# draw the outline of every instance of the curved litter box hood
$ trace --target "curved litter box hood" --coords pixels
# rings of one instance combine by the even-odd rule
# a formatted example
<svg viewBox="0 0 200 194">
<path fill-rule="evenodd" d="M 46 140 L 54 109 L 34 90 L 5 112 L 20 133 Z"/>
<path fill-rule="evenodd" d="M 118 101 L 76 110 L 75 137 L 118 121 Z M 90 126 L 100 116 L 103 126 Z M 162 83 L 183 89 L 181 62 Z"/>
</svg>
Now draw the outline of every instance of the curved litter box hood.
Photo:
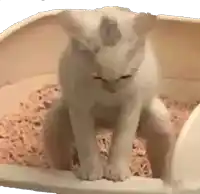
<svg viewBox="0 0 200 194">
<path fill-rule="evenodd" d="M 20 100 L 29 94 L 29 92 L 37 88 L 46 83 L 56 83 L 56 78 L 55 73 L 57 69 L 58 60 L 63 49 L 67 46 L 68 38 L 56 21 L 56 15 L 60 10 L 40 13 L 12 26 L 0 35 L 0 86 L 3 86 L 0 90 L 0 117 L 4 114 L 11 112 L 16 108 Z M 200 85 L 199 81 L 200 77 L 200 58 L 198 52 L 200 48 L 199 33 L 200 35 L 200 27 L 199 20 L 194 20 L 187 18 L 177 18 L 165 16 L 159 16 L 160 20 L 157 27 L 149 37 L 153 44 L 159 64 L 163 71 L 163 85 L 162 92 L 166 95 L 178 100 L 191 101 L 200 99 Z M 150 179 L 139 177 L 133 177 L 129 180 L 122 183 L 114 183 L 104 180 L 92 182 L 80 181 L 75 178 L 71 172 L 51 171 L 41 169 L 22 167 L 11 165 L 0 165 L 0 185 L 20 188 L 59 193 L 69 193 L 73 194 L 84 193 L 92 193 L 104 194 L 111 193 L 126 194 L 130 193 L 143 194 L 160 194 L 169 193 L 169 188 L 164 187 L 161 181 L 157 179 Z M 190 145 L 187 136 L 188 135 L 191 141 L 193 135 L 199 135 L 197 129 L 200 112 L 198 107 L 184 127 L 179 139 L 172 162 L 172 171 L 173 179 L 184 182 L 187 189 L 187 184 L 190 180 L 197 181 L 200 176 L 200 169 L 194 170 L 190 174 L 189 167 L 189 160 L 193 161 L 193 165 L 197 165 L 194 160 L 196 153 L 190 153 L 190 158 L 182 151 L 189 149 Z M 6 101 L 9 96 L 16 96 L 11 102 Z M 190 190 L 200 190 L 199 186 L 193 188 L 190 183 Z M 197 149 L 200 148 L 200 143 L 195 139 Z M 26 87 L 26 93 L 19 89 Z M 189 181 L 185 176 L 189 173 Z M 184 163 L 180 162 L 184 159 Z M 101 184 L 105 185 L 102 188 Z M 188 191 L 184 190 L 185 194 Z"/>
</svg>

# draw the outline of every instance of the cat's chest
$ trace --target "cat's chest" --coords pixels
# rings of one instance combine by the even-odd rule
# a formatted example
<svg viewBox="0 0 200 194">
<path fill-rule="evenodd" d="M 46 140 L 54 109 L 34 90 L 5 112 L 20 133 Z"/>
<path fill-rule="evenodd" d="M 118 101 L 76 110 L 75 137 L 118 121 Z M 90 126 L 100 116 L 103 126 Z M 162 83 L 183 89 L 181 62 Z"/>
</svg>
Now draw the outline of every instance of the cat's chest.
<svg viewBox="0 0 200 194">
<path fill-rule="evenodd" d="M 111 121 L 112 119 L 113 121 L 119 116 L 120 112 L 120 106 L 107 106 L 97 103 L 92 107 L 92 114 L 95 118 L 100 119 L 106 119 Z"/>
</svg>

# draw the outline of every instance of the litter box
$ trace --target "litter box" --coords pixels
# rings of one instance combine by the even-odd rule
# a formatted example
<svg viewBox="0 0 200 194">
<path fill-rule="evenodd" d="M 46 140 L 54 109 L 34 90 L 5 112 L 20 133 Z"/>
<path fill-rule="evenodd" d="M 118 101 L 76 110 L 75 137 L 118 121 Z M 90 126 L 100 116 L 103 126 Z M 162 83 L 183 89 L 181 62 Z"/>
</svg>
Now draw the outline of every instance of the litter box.
<svg viewBox="0 0 200 194">
<path fill-rule="evenodd" d="M 78 180 L 72 173 L 67 171 L 47 170 L 14 165 L 0 165 L 0 185 L 3 186 L 66 194 L 81 194 L 86 193 L 97 194 L 127 194 L 131 193 L 140 194 L 189 193 L 199 193 L 200 191 L 200 159 L 199 151 L 200 147 L 200 106 L 197 106 L 185 124 L 180 134 L 174 151 L 171 165 L 172 173 L 172 180 L 177 184 L 173 185 L 165 186 L 161 180 L 148 178 L 134 177 L 127 181 L 118 183 L 102 180 L 91 182 Z M 0 105 L 0 117 L 18 109 L 20 101 L 27 98 L 28 94 L 46 84 L 53 84 L 57 83 L 56 74 L 58 62 L 61 53 L 67 44 L 68 38 L 56 21 L 56 15 L 60 10 L 53 10 L 55 11 L 44 12 L 30 17 L 12 26 L 0 34 Z M 200 100 L 200 25 L 199 20 L 159 15 L 158 24 L 154 31 L 150 34 L 149 39 L 152 43 L 159 64 L 163 73 L 162 86 L 162 94 L 181 102 L 192 102 Z"/>
</svg>

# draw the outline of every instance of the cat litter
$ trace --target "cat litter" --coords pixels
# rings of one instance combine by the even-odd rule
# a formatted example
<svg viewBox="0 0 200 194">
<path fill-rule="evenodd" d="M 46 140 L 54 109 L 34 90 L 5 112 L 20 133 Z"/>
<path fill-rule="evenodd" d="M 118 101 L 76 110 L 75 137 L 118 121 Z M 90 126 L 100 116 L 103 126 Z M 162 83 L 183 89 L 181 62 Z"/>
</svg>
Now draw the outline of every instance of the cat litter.
<svg viewBox="0 0 200 194">
<path fill-rule="evenodd" d="M 0 121 L 0 164 L 18 164 L 23 166 L 27 166 L 47 168 L 52 168 L 49 162 L 44 153 L 43 146 L 41 131 L 42 129 L 44 116 L 45 114 L 51 106 L 53 99 L 59 96 L 59 89 L 57 85 L 47 85 L 41 89 L 31 93 L 28 98 L 26 102 L 21 102 L 19 112 L 7 115 L 3 117 Z M 130 166 L 131 171 L 132 175 L 146 177 L 151 177 L 151 169 L 145 150 L 145 142 L 140 139 L 133 140 L 132 152 L 132 156 Z M 179 103 L 162 96 L 163 100 L 169 110 L 171 114 L 171 119 L 173 123 L 174 129 L 178 135 L 184 123 L 188 118 L 190 113 L 197 104 L 189 104 Z M 97 140 L 101 153 L 102 157 L 107 157 L 111 137 L 110 133 L 102 134 L 97 134 Z M 76 154 L 74 155 L 72 163 L 72 169 L 77 167 L 79 165 Z"/>
</svg>

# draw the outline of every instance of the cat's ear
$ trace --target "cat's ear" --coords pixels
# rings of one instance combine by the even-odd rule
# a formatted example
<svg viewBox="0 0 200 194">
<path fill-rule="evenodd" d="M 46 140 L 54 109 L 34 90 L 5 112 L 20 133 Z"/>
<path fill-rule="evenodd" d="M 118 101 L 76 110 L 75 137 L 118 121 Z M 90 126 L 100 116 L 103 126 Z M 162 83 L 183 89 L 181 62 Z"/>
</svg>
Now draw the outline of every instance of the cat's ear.
<svg viewBox="0 0 200 194">
<path fill-rule="evenodd" d="M 134 24 L 133 26 L 134 30 L 138 36 L 142 36 L 146 35 L 153 29 L 157 22 L 157 16 L 153 15 L 152 15 L 149 13 L 137 13 L 134 17 Z"/>
<path fill-rule="evenodd" d="M 57 14 L 57 20 L 58 22 L 69 37 L 72 37 L 79 40 L 83 38 L 83 30 L 81 25 L 80 24 L 79 16 L 80 14 L 80 10 L 64 10 Z"/>
</svg>

